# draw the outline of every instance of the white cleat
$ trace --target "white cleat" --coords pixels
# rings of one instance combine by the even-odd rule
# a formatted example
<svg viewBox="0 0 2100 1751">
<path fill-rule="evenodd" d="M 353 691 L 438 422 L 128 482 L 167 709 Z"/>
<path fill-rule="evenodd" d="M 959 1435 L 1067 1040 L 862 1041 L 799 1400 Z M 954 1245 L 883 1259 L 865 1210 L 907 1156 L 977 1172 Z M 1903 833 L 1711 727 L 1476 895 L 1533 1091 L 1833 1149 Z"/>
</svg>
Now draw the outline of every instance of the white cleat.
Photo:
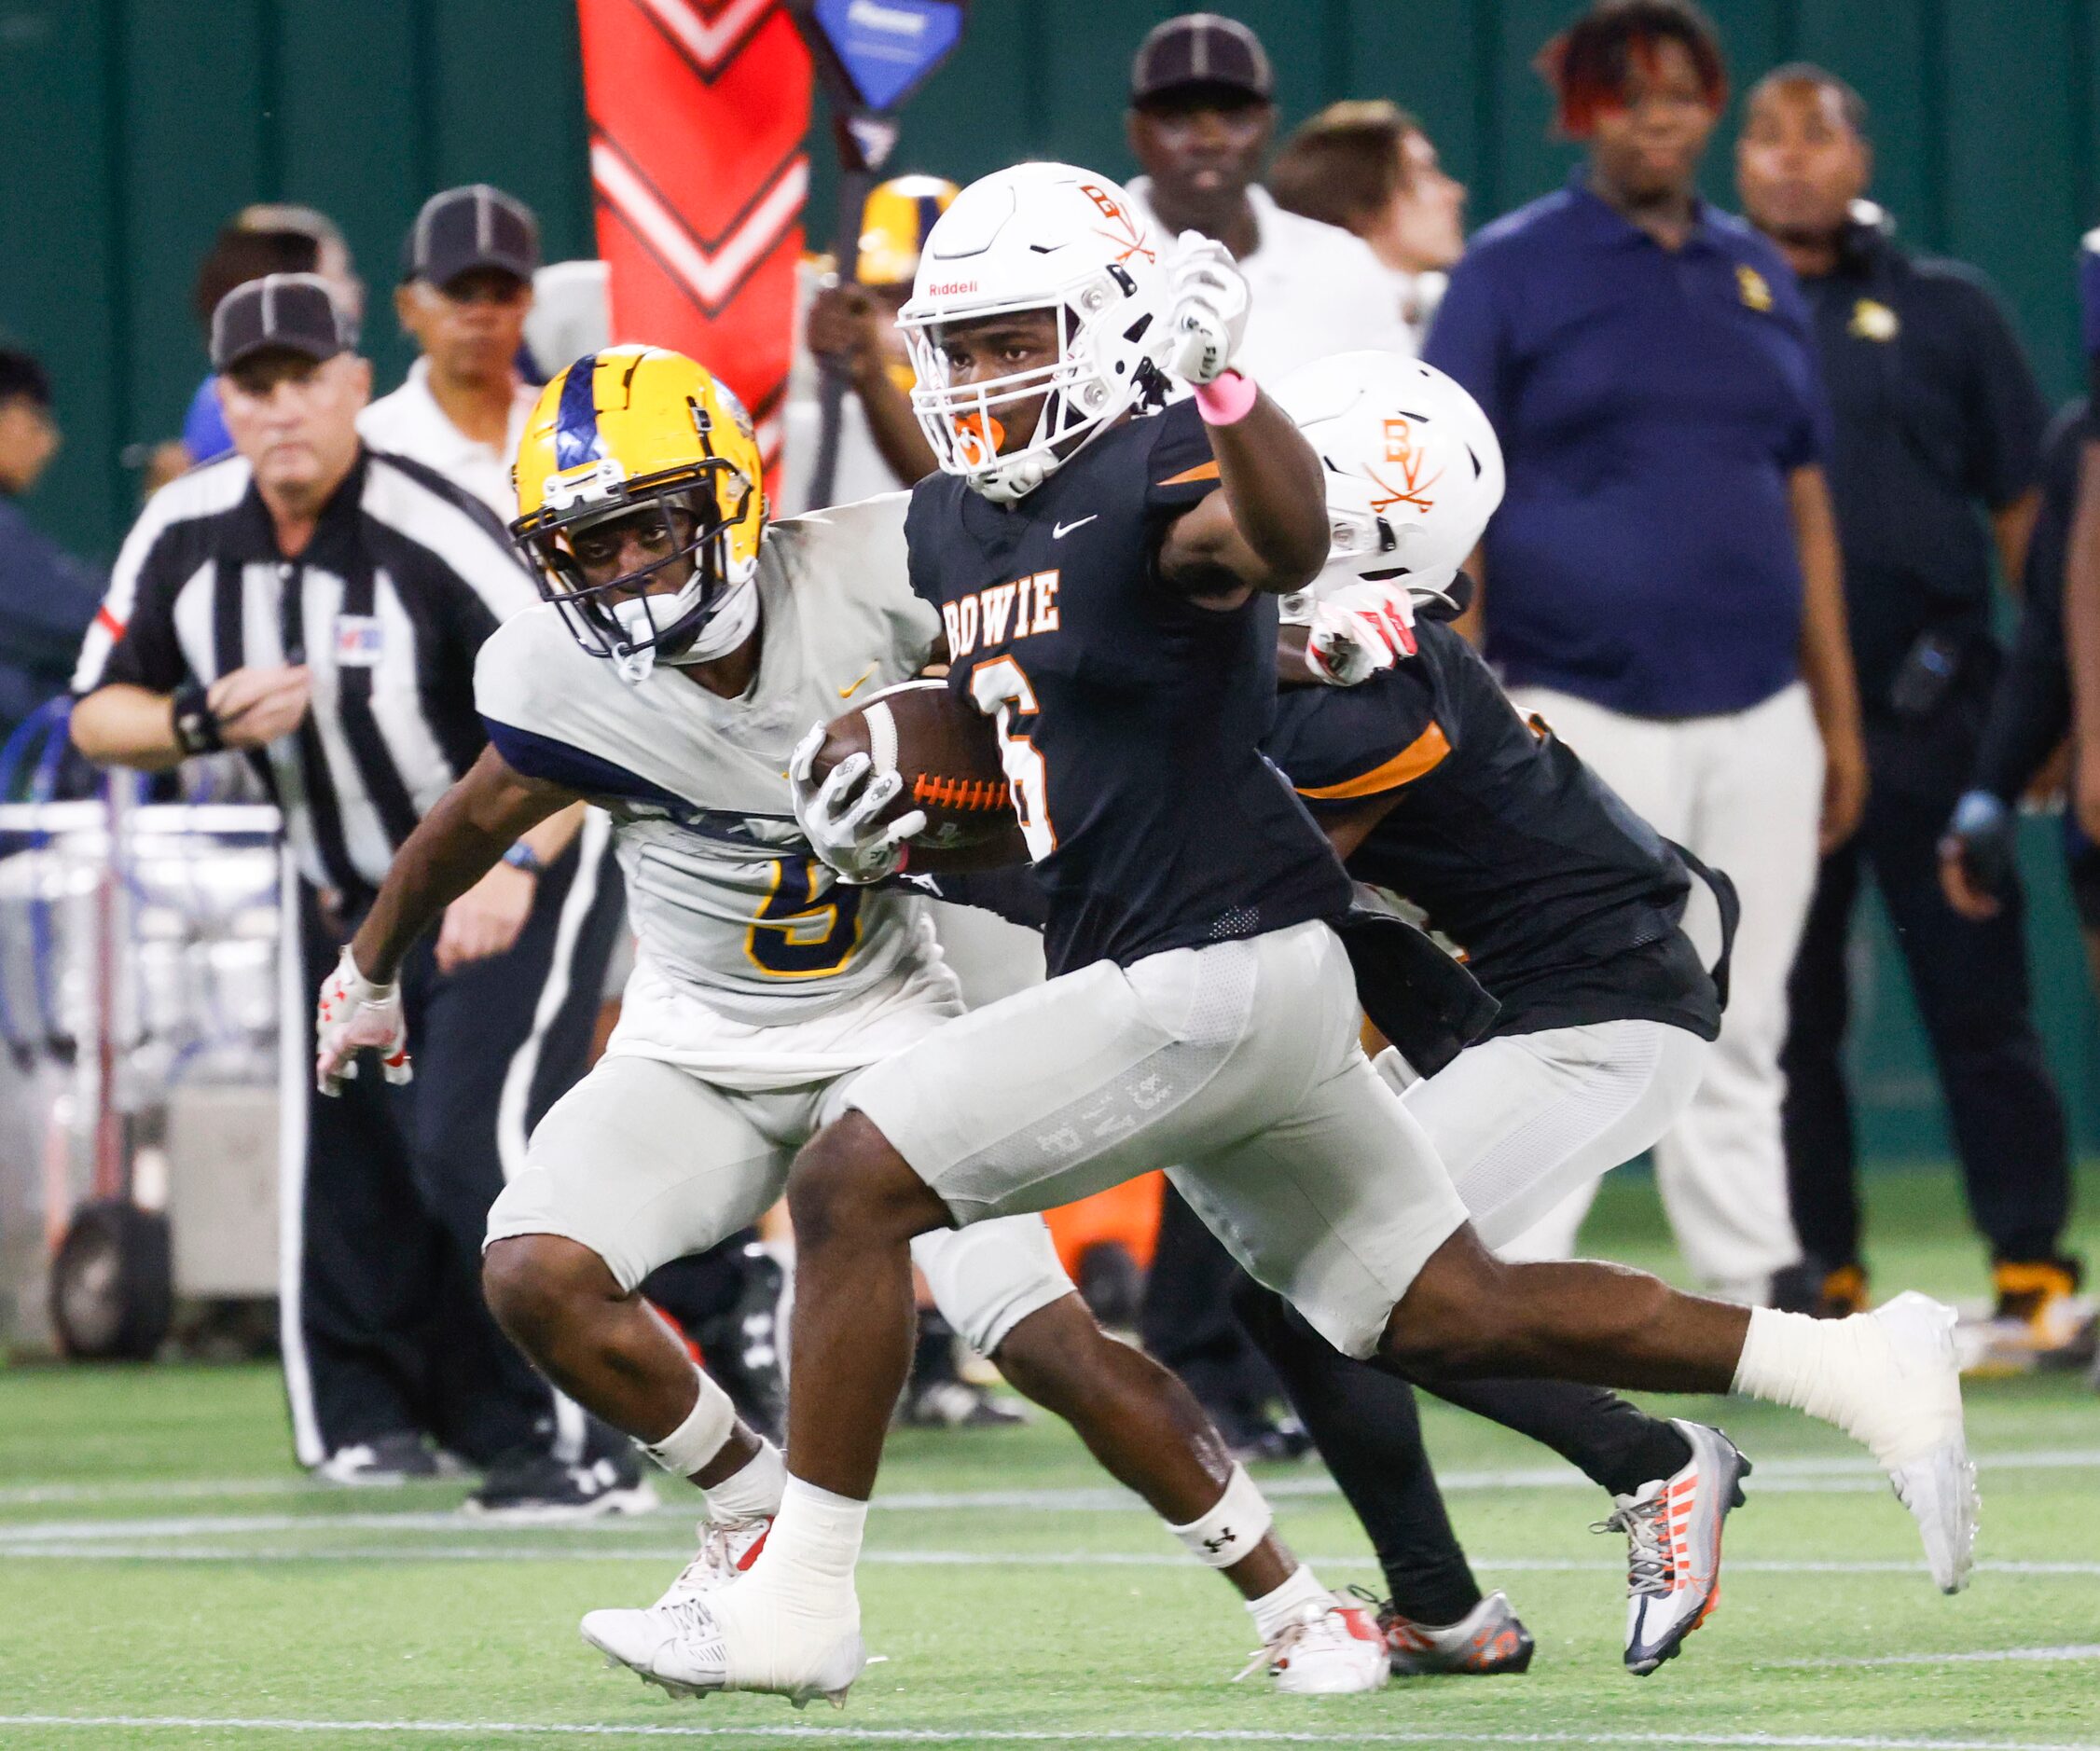
<svg viewBox="0 0 2100 1751">
<path fill-rule="evenodd" d="M 585 1642 L 674 1697 L 699 1697 L 726 1688 L 725 1648 L 720 1630 L 708 1609 L 703 1593 L 667 1598 L 645 1609 L 598 1609 L 584 1616 L 579 1628 Z"/>
<path fill-rule="evenodd" d="M 586 1642 L 675 1697 L 702 1697 L 721 1690 L 783 1694 L 799 1710 L 820 1695 L 840 1707 L 866 1662 L 865 1648 L 858 1630 L 858 1606 L 834 1622 L 811 1621 L 739 1586 L 668 1599 L 644 1610 L 600 1610 L 586 1615 L 579 1628 Z"/>
<path fill-rule="evenodd" d="M 763 1550 L 773 1523 L 771 1516 L 757 1519 L 713 1521 L 703 1519 L 698 1524 L 699 1550 L 656 1603 L 667 1606 L 680 1599 L 708 1593 L 732 1585 L 748 1570 Z"/>
<path fill-rule="evenodd" d="M 1879 1326 L 1886 1341 L 1891 1368 L 1886 1388 L 1901 1395 L 1900 1415 L 1879 1419 L 1885 1426 L 1865 1438 L 1887 1471 L 1896 1494 L 1919 1524 L 1932 1579 L 1941 1592 L 1952 1594 L 1966 1587 L 1971 1568 L 1980 1506 L 1975 1469 L 1966 1448 L 1958 1361 L 1955 1344 L 1955 1310 L 1911 1290 L 1861 1317 Z"/>
<path fill-rule="evenodd" d="M 1382 1689 L 1388 1678 L 1388 1657 L 1384 1636 L 1367 1610 L 1347 1595 L 1335 1594 L 1320 1605 L 1308 1605 L 1299 1620 L 1288 1625 L 1257 1654 L 1235 1679 L 1235 1683 L 1258 1671 L 1267 1670 L 1280 1693 L 1299 1695 L 1350 1694 Z"/>
</svg>

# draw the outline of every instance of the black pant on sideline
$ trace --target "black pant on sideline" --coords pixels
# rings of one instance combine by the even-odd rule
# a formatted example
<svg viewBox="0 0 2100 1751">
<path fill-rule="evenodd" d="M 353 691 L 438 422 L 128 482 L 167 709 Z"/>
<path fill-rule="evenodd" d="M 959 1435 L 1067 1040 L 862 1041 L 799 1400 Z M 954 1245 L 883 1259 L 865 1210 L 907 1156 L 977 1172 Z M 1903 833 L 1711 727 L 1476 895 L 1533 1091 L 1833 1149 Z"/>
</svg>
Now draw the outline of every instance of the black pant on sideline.
<svg viewBox="0 0 2100 1751">
<path fill-rule="evenodd" d="M 1939 889 L 1936 845 L 1953 800 L 1881 784 L 1880 762 L 1858 834 L 1825 860 L 1789 985 L 1790 1025 L 1781 1061 L 1787 1082 L 1783 1122 L 1793 1217 L 1804 1250 L 1827 1268 L 1861 1263 L 1855 1138 L 1842 1055 L 1848 1017 L 1847 941 L 1859 888 L 1870 866 L 1893 924 L 1937 1068 L 1973 1220 L 1999 1262 L 2038 1262 L 2054 1257 L 2068 1213 L 2070 1185 L 2065 1118 L 2031 1016 L 2022 904 L 2016 889 L 1996 918 L 1968 922 L 1948 907 Z"/>
<path fill-rule="evenodd" d="M 479 1260 L 489 1207 L 521 1161 L 524 1136 L 583 1070 L 624 898 L 602 821 L 594 820 L 541 876 L 532 913 L 513 949 L 441 976 L 435 966 L 434 929 L 409 954 L 400 973 L 415 1081 L 389 1086 L 369 1055 L 336 1099 L 311 1091 L 313 1000 L 340 952 L 310 886 L 300 886 L 304 977 L 285 1027 L 304 1046 L 305 1158 L 285 1163 L 283 1195 L 297 1200 L 298 1255 L 283 1262 L 284 1362 L 298 1455 L 310 1466 L 338 1449 L 385 1435 L 421 1429 L 478 1466 L 551 1440 L 553 1399 L 549 1388 L 497 1329 L 479 1294 Z M 514 1066 L 528 1079 L 521 1110 L 503 1107 Z M 286 1116 L 287 1153 L 295 1151 L 297 1115 Z"/>
</svg>

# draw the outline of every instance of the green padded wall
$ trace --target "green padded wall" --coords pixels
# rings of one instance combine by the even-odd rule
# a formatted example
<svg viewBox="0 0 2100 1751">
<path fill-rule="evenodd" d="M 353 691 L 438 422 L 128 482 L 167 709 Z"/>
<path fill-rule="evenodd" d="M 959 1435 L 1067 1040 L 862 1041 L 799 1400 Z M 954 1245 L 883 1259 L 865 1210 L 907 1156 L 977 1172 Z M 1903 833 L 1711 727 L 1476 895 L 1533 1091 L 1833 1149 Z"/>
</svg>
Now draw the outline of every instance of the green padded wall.
<svg viewBox="0 0 2100 1751">
<path fill-rule="evenodd" d="M 374 293 L 366 330 L 383 389 L 397 380 L 408 358 L 387 304 L 402 232 L 425 194 L 468 179 L 498 182 L 536 207 L 553 257 L 587 252 L 590 224 L 573 0 L 10 0 L 0 19 L 0 101 L 10 176 L 0 208 L 0 333 L 35 348 L 56 378 L 67 448 L 31 503 L 33 515 L 84 551 L 108 557 L 130 521 L 137 487 L 126 450 L 171 434 L 205 364 L 187 296 L 194 269 L 221 218 L 244 200 L 296 198 L 338 216 Z M 2077 235 L 2099 216 L 2093 0 L 1709 0 L 1739 90 L 1781 59 L 1818 58 L 1857 84 L 1875 113 L 1882 194 L 1909 240 L 1975 261 L 2007 295 L 2050 393 L 2071 395 L 2079 379 L 2072 266 Z M 1542 41 L 1579 9 L 1568 0 L 1243 0 L 1230 8 L 1263 34 L 1277 60 L 1286 124 L 1335 96 L 1391 95 L 1423 117 L 1483 220 L 1554 186 L 1573 159 L 1548 132 L 1548 102 L 1530 63 Z M 968 178 L 1024 156 L 1059 156 L 1128 174 L 1121 110 L 1129 58 L 1145 29 L 1183 7 L 1165 0 L 977 0 L 966 42 L 909 115 L 896 165 Z M 1944 1140 L 1913 1018 L 1879 923 L 1861 939 L 1858 1067 L 1869 1150 L 1886 1154 L 1939 1152 Z M 2048 825 L 2028 829 L 2040 1012 L 2084 1141 L 2100 1138 L 2094 1020 Z M 820 118 L 810 230 L 828 239 L 833 178 Z M 1733 114 L 1709 162 L 1708 192 L 1728 201 Z"/>
</svg>

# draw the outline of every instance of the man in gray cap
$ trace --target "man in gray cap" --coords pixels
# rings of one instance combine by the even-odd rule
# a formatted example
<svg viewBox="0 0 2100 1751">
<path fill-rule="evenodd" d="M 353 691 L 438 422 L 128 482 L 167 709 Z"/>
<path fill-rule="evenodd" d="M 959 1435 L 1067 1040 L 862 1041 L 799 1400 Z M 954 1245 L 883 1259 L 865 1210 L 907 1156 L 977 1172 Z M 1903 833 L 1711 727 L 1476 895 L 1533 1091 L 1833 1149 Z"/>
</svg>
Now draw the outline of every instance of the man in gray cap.
<svg viewBox="0 0 2100 1751">
<path fill-rule="evenodd" d="M 506 522 L 517 516 L 510 464 L 537 392 L 523 380 L 518 365 L 540 253 L 537 223 L 528 207 L 497 188 L 478 184 L 440 192 L 423 205 L 404 246 L 404 278 L 394 297 L 397 319 L 421 350 L 402 387 L 369 406 L 358 422 L 372 448 L 420 461 L 472 493 Z"/>
<path fill-rule="evenodd" d="M 421 464 L 364 447 L 355 425 L 371 382 L 349 317 L 316 273 L 276 273 L 235 287 L 214 310 L 210 351 L 233 451 L 185 473 L 151 498 L 124 545 L 74 675 L 73 741 L 90 761 L 158 771 L 225 748 L 244 751 L 277 800 L 298 883 L 280 951 L 306 993 L 318 990 L 375 895 L 396 848 L 481 754 L 487 737 L 473 706 L 472 670 L 483 641 L 538 597 L 499 523 L 477 502 Z M 428 1077 L 412 1090 L 376 1076 L 283 1116 L 281 1336 L 297 1456 L 338 1483 L 384 1483 L 436 1474 L 433 1440 L 484 1469 L 474 1510 L 538 1520 L 593 1516 L 654 1501 L 623 1441 L 592 1438 L 496 1330 L 478 1296 L 479 1248 L 488 1211 L 535 1119 L 582 1073 L 621 901 L 605 824 L 556 817 L 534 829 L 449 910 L 437 940 L 404 968 L 404 1003 Z M 313 1060 L 310 1005 L 298 1000 L 282 1016 L 287 1055 Z"/>
<path fill-rule="evenodd" d="M 1146 35 L 1134 62 L 1126 137 L 1145 174 L 1128 183 L 1128 191 L 1170 238 L 1191 229 L 1226 245 L 1248 281 L 1251 303 L 1239 360 L 1253 378 L 1271 384 L 1313 359 L 1357 349 L 1414 352 L 1387 274 L 1366 244 L 1347 231 L 1280 209 L 1257 181 L 1275 131 L 1274 72 L 1261 42 L 1245 23 L 1204 11 L 1167 20 Z"/>
</svg>

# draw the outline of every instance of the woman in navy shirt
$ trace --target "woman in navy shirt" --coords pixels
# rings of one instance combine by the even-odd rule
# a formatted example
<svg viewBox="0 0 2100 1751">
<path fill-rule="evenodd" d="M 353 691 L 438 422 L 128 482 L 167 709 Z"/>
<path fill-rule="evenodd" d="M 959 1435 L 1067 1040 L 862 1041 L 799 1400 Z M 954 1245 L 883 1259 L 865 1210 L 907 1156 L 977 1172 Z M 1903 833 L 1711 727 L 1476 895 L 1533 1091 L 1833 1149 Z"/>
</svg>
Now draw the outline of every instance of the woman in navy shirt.
<svg viewBox="0 0 2100 1751">
<path fill-rule="evenodd" d="M 1563 129 L 1590 149 L 1566 186 L 1485 228 L 1455 271 L 1424 355 L 1470 388 L 1493 420 L 1504 449 L 1509 489 L 1484 543 L 1476 632 L 1519 705 L 1538 712 L 1660 831 L 1734 876 L 1744 901 L 1728 1013 L 1701 1095 L 1656 1152 L 1662 1191 L 1685 1259 L 1709 1291 L 1759 1302 L 1801 1257 L 1789 1215 L 1779 1120 L 1786 985 L 1820 854 L 1853 832 L 1863 802 L 1866 772 L 1845 629 L 1835 527 L 1820 464 L 1828 424 L 1805 308 L 1790 272 L 1770 243 L 1695 193 L 1697 165 L 1725 101 L 1725 76 L 1712 28 L 1679 0 L 1606 0 L 1549 49 Z M 1582 1208 L 1557 1211 L 1527 1241 L 1541 1254 L 1571 1248 Z"/>
</svg>

